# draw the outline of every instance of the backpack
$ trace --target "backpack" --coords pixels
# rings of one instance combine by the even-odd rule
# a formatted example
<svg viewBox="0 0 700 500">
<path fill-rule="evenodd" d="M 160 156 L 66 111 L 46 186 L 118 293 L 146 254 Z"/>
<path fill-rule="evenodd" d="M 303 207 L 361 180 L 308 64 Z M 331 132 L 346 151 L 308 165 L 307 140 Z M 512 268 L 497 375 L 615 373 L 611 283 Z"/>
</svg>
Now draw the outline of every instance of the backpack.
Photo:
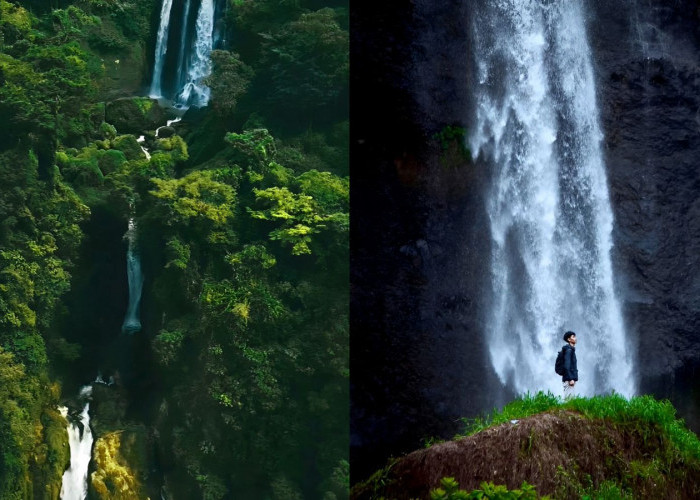
<svg viewBox="0 0 700 500">
<path fill-rule="evenodd" d="M 564 368 L 565 354 L 566 346 L 564 346 L 558 354 L 555 363 L 555 372 L 559 375 L 563 376 L 564 374 Z"/>
</svg>

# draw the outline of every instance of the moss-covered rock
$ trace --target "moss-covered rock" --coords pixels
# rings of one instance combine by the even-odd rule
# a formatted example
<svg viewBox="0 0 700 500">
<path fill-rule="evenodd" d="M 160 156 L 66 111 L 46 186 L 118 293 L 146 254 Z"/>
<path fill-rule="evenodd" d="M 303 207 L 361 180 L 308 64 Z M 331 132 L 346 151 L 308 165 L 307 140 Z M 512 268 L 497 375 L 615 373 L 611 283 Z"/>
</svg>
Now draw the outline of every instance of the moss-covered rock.
<svg viewBox="0 0 700 500">
<path fill-rule="evenodd" d="M 63 474 L 70 464 L 70 451 L 66 429 L 68 422 L 55 407 L 47 406 L 42 412 L 40 419 L 35 428 L 36 445 L 31 456 L 30 464 L 32 497 L 37 500 L 59 500 Z M 57 401 L 60 391 L 59 384 L 51 384 L 48 389 L 51 405 Z"/>
<path fill-rule="evenodd" d="M 119 133 L 130 133 L 139 134 L 146 130 L 154 129 L 163 124 L 172 116 L 163 108 L 158 104 L 157 100 L 146 97 L 129 97 L 115 100 L 107 104 L 105 114 L 105 121 L 115 126 Z"/>
<path fill-rule="evenodd" d="M 146 156 L 136 138 L 132 135 L 127 134 L 116 137 L 111 143 L 112 148 L 121 151 L 125 156 L 127 160 L 135 160 L 145 158 Z"/>
<path fill-rule="evenodd" d="M 156 140 L 154 146 L 156 150 L 169 152 L 174 162 L 179 163 L 187 161 L 189 157 L 187 144 L 179 135 L 174 135 L 166 138 Z"/>
<path fill-rule="evenodd" d="M 104 174 L 99 167 L 99 159 L 104 152 L 93 145 L 83 148 L 78 152 L 72 153 L 76 150 L 68 150 L 56 153 L 56 163 L 60 170 L 64 178 L 75 186 L 80 187 L 82 186 L 95 187 L 103 185 Z"/>
<path fill-rule="evenodd" d="M 102 500 L 120 500 L 149 498 L 145 490 L 147 456 L 146 439 L 146 431 L 144 425 L 125 430 L 115 431 L 104 434 L 96 440 L 93 451 L 93 461 L 96 469 L 90 475 L 89 485 L 91 497 Z"/>
<path fill-rule="evenodd" d="M 106 175 L 118 170 L 127 160 L 125 154 L 119 150 L 108 150 L 103 152 L 98 161 L 98 165 L 103 174 Z"/>
</svg>

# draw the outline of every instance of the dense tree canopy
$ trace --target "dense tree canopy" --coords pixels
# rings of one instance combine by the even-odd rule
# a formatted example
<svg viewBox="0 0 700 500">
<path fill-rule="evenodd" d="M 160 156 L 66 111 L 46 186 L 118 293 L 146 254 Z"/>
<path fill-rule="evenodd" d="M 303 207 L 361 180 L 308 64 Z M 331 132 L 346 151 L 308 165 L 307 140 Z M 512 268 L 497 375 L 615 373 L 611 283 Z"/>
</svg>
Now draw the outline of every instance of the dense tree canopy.
<svg viewBox="0 0 700 500">
<path fill-rule="evenodd" d="M 348 41 L 346 9 L 322 2 L 229 0 L 223 27 L 232 43 L 213 51 L 210 106 L 187 113 L 178 125 L 158 137 L 146 120 L 130 122 L 137 133 L 110 119 L 115 88 L 105 64 L 152 51 L 160 2 L 123 0 L 0 1 L 0 307 L 0 498 L 48 498 L 57 493 L 68 456 L 62 419 L 55 407 L 73 396 L 61 391 L 61 384 L 85 383 L 96 375 L 75 370 L 105 368 L 118 377 L 117 389 L 104 390 L 114 401 L 95 404 L 95 433 L 145 426 L 159 458 L 139 457 L 132 467 L 158 468 L 160 473 L 141 479 L 153 498 L 164 483 L 173 498 L 345 498 L 348 493 L 348 218 L 347 113 Z M 145 269 L 142 331 L 130 338 L 119 334 L 126 280 L 98 276 L 118 266 L 123 277 L 126 221 L 132 217 L 138 226 L 138 251 Z M 124 109 L 145 114 L 158 105 L 144 97 L 134 96 Z"/>
</svg>

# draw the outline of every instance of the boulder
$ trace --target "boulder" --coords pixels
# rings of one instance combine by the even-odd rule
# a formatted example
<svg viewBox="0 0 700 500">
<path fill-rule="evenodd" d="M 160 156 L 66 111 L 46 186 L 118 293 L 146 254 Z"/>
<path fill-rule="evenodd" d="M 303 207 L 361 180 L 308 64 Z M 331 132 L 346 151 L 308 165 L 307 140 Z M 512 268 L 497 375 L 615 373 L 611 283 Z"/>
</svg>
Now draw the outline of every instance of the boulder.
<svg viewBox="0 0 700 500">
<path fill-rule="evenodd" d="M 157 133 L 157 137 L 160 138 L 167 138 L 171 137 L 176 134 L 176 132 L 174 128 L 170 126 L 163 126 L 158 128 Z"/>
<path fill-rule="evenodd" d="M 113 125 L 120 134 L 130 133 L 139 135 L 145 131 L 155 129 L 164 123 L 171 117 L 167 110 L 163 108 L 159 105 L 157 100 L 146 97 L 130 97 L 126 98 L 121 98 L 108 103 L 105 112 L 105 121 Z"/>
</svg>

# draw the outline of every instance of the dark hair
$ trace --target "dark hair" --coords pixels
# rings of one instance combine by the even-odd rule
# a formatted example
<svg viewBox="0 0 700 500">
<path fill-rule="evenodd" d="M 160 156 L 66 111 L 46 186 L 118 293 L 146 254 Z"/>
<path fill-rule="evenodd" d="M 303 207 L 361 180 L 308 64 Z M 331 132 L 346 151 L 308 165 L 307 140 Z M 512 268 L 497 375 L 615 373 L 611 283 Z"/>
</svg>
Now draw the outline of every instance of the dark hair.
<svg viewBox="0 0 700 500">
<path fill-rule="evenodd" d="M 563 339 L 566 342 L 568 342 L 568 340 L 571 336 L 575 336 L 576 335 L 575 332 L 569 331 L 568 331 L 564 334 Z"/>
</svg>

